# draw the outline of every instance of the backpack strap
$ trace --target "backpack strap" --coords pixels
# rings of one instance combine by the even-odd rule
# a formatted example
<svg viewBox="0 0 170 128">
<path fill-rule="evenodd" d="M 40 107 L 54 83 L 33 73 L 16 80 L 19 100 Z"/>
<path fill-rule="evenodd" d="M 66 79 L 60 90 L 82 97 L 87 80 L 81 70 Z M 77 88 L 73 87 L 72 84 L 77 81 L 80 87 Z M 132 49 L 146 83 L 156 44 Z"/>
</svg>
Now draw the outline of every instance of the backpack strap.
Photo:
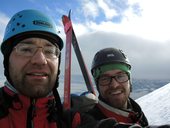
<svg viewBox="0 0 170 128">
<path fill-rule="evenodd" d="M 58 91 L 55 87 L 53 90 L 53 94 L 55 98 L 54 99 L 49 101 L 48 104 L 48 108 L 49 116 L 46 118 L 51 122 L 56 122 L 57 126 L 57 127 L 62 128 L 66 125 L 64 124 L 63 123 L 63 110 L 62 105 Z"/>
</svg>

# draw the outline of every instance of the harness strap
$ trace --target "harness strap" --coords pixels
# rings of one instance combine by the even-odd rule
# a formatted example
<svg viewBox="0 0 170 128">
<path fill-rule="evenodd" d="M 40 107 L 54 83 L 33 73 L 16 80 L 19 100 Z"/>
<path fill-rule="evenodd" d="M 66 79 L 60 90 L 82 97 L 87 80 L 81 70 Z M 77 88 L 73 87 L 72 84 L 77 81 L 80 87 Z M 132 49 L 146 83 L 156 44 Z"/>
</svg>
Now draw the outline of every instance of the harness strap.
<svg viewBox="0 0 170 128">
<path fill-rule="evenodd" d="M 65 119 L 63 117 L 63 112 L 62 105 L 58 91 L 56 88 L 53 88 L 53 94 L 55 98 L 55 102 L 54 100 L 52 104 L 51 105 L 53 106 L 49 107 L 50 112 L 49 110 L 50 113 L 48 119 L 48 120 L 52 122 L 53 121 L 55 121 L 58 127 L 60 128 L 61 127 L 62 128 L 63 126 L 63 121 L 61 120 Z"/>
</svg>

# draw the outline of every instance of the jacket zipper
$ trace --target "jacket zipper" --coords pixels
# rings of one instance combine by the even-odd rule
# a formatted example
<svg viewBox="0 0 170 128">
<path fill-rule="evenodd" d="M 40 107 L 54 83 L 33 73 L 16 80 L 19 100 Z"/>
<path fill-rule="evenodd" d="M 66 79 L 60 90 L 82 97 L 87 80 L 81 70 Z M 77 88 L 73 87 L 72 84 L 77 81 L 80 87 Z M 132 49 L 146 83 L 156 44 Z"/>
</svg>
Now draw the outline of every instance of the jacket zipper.
<svg viewBox="0 0 170 128">
<path fill-rule="evenodd" d="M 29 109 L 28 107 L 27 116 L 27 128 L 34 128 L 34 124 L 33 119 L 35 115 L 35 111 L 36 107 L 35 106 L 36 100 L 35 99 L 31 99 L 30 102 L 31 103 Z"/>
</svg>

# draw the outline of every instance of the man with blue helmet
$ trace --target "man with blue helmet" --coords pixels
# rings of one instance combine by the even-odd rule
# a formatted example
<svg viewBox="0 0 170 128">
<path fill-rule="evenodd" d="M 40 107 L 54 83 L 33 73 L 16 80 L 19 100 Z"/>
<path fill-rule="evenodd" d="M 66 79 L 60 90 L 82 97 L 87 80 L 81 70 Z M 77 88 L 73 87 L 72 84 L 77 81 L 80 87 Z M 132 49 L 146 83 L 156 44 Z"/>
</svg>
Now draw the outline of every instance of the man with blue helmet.
<svg viewBox="0 0 170 128">
<path fill-rule="evenodd" d="M 57 90 L 60 71 L 60 63 L 61 51 L 63 47 L 63 42 L 61 38 L 57 35 L 58 33 L 55 23 L 52 19 L 43 13 L 36 10 L 24 10 L 15 14 L 11 19 L 7 25 L 3 40 L 1 46 L 1 50 L 4 57 L 4 74 L 6 77 L 6 82 L 5 80 L 4 85 L 0 90 L 0 127 L 5 128 L 59 128 L 72 127 L 65 123 L 69 121 L 63 116 L 68 114 L 63 112 L 59 94 Z M 75 128 L 80 124 L 79 117 L 80 117 L 79 113 L 74 112 L 74 118 L 71 118 L 71 120 L 76 121 L 71 126 Z"/>
</svg>

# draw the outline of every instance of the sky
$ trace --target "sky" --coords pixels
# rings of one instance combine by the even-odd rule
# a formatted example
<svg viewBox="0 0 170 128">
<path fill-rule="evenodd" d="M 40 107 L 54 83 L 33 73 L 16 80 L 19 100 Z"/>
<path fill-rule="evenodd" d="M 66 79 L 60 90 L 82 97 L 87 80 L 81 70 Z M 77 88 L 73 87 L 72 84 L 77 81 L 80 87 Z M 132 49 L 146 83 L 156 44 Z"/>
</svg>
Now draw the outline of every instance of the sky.
<svg viewBox="0 0 170 128">
<path fill-rule="evenodd" d="M 142 97 L 137 99 L 136 101 L 138 102 L 142 109 L 144 113 L 147 118 L 150 125 L 159 125 L 170 124 L 170 100 L 169 102 L 170 96 L 170 84 L 168 84 L 164 86 L 146 95 Z"/>
<path fill-rule="evenodd" d="M 170 79 L 170 67 L 169 69 L 170 61 L 170 16 L 169 14 L 170 10 L 169 6 L 170 0 L 11 0 L 0 0 L 0 42 L 2 42 L 5 29 L 5 27 L 10 19 L 15 13 L 24 9 L 36 9 L 41 11 L 51 16 L 55 21 L 57 25 L 60 37 L 65 41 L 65 35 L 61 18 L 63 15 L 67 15 L 70 9 L 72 10 L 71 17 L 73 25 L 74 30 L 85 62 L 90 73 L 91 66 L 92 60 L 96 52 L 101 49 L 108 47 L 114 47 L 123 50 L 129 59 L 131 63 L 132 67 L 132 77 L 140 79 Z M 81 73 L 74 51 L 72 49 L 72 75 Z M 61 74 L 64 74 L 65 58 L 65 48 L 64 46 L 62 53 L 61 70 Z M 3 66 L 0 62 L 0 70 L 3 76 Z M 0 61 L 3 61 L 2 55 L 0 55 Z"/>
</svg>

